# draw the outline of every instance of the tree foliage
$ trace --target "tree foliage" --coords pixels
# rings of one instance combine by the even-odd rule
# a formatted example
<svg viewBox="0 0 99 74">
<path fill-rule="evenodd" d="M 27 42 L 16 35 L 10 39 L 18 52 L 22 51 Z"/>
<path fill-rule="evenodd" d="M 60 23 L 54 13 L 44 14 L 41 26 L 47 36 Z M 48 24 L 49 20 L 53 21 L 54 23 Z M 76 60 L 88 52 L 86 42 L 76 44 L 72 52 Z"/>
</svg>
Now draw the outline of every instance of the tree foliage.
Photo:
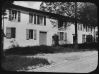
<svg viewBox="0 0 99 74">
<path fill-rule="evenodd" d="M 7 9 L 5 8 L 9 6 L 7 5 L 11 5 L 14 1 L 11 0 L 8 0 L 0 2 L 2 3 L 2 14 L 5 15 L 6 15 L 5 10 Z"/>
<path fill-rule="evenodd" d="M 44 11 L 58 14 L 71 17 L 75 17 L 75 2 L 42 2 L 40 8 L 40 9 Z M 83 21 L 84 22 L 93 24 L 95 27 L 97 24 L 97 6 L 95 4 L 88 2 L 84 3 L 86 2 L 77 2 L 77 19 L 79 19 Z"/>
</svg>

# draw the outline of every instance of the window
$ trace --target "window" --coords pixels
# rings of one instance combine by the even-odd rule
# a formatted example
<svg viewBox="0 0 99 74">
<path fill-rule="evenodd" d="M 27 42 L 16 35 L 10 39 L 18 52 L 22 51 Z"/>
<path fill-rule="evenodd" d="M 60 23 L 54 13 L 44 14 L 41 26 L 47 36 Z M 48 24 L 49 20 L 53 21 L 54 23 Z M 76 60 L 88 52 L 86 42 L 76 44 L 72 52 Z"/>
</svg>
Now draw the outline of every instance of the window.
<svg viewBox="0 0 99 74">
<path fill-rule="evenodd" d="M 20 17 L 21 19 L 20 15 L 20 11 L 18 11 L 18 22 L 20 22 Z"/>
<path fill-rule="evenodd" d="M 27 40 L 32 39 L 36 40 L 36 30 L 28 29 L 26 29 L 26 38 Z"/>
<path fill-rule="evenodd" d="M 44 25 L 46 25 L 46 17 L 44 16 L 37 15 L 37 24 Z M 43 22 L 44 20 L 44 24 Z M 43 20 L 43 18 L 44 18 L 44 19 Z"/>
<path fill-rule="evenodd" d="M 6 31 L 6 37 L 9 38 L 15 38 L 15 28 L 8 28 L 7 26 Z"/>
<path fill-rule="evenodd" d="M 40 24 L 43 24 L 43 19 L 44 21 L 43 16 L 40 16 L 40 20 L 39 18 Z"/>
<path fill-rule="evenodd" d="M 33 30 L 29 30 L 29 39 L 33 39 Z"/>
<path fill-rule="evenodd" d="M 67 22 L 64 21 L 63 24 L 63 28 L 66 28 Z"/>
<path fill-rule="evenodd" d="M 16 20 L 19 22 L 20 22 L 20 11 L 13 10 L 9 10 L 9 21 Z"/>
<path fill-rule="evenodd" d="M 63 32 L 60 32 L 60 40 L 63 40 L 64 37 Z"/>
</svg>

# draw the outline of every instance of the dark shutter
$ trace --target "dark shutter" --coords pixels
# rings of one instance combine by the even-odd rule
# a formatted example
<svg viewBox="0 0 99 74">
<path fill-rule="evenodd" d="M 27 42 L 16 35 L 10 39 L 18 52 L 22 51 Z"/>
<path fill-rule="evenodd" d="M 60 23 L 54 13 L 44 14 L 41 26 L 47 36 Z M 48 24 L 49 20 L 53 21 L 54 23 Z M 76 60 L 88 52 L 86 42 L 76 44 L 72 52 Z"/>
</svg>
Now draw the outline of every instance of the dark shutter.
<svg viewBox="0 0 99 74">
<path fill-rule="evenodd" d="M 46 16 L 44 16 L 44 24 L 46 27 Z"/>
<path fill-rule="evenodd" d="M 34 14 L 34 24 L 36 24 L 36 14 Z"/>
<path fill-rule="evenodd" d="M 18 11 L 18 22 L 20 22 L 21 16 L 20 15 L 20 11 Z"/>
<path fill-rule="evenodd" d="M 37 24 L 39 24 L 39 15 L 37 15 Z"/>
<path fill-rule="evenodd" d="M 11 14 L 11 10 L 9 10 L 9 21 L 13 20 L 12 19 Z"/>
<path fill-rule="evenodd" d="M 33 39 L 33 30 L 29 30 L 29 39 Z"/>
<path fill-rule="evenodd" d="M 15 32 L 16 34 L 15 29 L 16 28 L 11 28 L 11 37 L 14 38 L 15 38 Z"/>
</svg>

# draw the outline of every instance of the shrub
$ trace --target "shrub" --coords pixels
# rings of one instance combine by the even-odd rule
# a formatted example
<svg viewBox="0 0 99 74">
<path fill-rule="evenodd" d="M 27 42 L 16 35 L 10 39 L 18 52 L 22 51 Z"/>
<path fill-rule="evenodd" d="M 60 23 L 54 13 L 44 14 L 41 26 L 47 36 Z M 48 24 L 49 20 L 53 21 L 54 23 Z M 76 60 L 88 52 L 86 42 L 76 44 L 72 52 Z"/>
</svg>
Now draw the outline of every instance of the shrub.
<svg viewBox="0 0 99 74">
<path fill-rule="evenodd" d="M 42 45 L 43 46 L 34 46 L 22 47 L 18 47 L 7 49 L 6 48 L 5 54 L 8 55 L 6 54 L 11 54 L 18 55 L 16 54 L 21 55 L 33 55 L 39 53 L 55 53 L 53 52 L 57 49 L 55 48 L 50 46 L 46 46 Z"/>
</svg>

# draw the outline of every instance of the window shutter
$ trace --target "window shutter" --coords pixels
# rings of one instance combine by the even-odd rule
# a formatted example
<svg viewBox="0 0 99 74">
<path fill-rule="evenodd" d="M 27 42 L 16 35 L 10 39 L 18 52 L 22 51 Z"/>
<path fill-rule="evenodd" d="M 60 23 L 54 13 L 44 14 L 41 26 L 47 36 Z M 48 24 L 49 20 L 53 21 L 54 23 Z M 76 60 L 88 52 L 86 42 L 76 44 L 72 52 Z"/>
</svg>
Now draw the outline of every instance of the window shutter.
<svg viewBox="0 0 99 74">
<path fill-rule="evenodd" d="M 12 19 L 11 14 L 11 10 L 9 10 L 9 21 L 13 20 Z"/>
<path fill-rule="evenodd" d="M 18 12 L 18 22 L 20 22 L 20 18 L 21 18 L 20 14 L 21 14 L 19 10 Z"/>
<path fill-rule="evenodd" d="M 39 24 L 39 15 L 37 15 L 37 24 Z"/>
<path fill-rule="evenodd" d="M 29 29 L 26 29 L 26 39 L 29 40 Z"/>
<path fill-rule="evenodd" d="M 33 19 L 33 14 L 31 13 L 29 13 L 29 23 L 32 23 Z"/>
<path fill-rule="evenodd" d="M 64 36 L 65 34 L 65 40 L 67 40 L 67 33 L 65 31 Z"/>
<path fill-rule="evenodd" d="M 46 16 L 44 16 L 44 24 L 46 27 Z"/>
<path fill-rule="evenodd" d="M 36 35 L 37 32 L 38 31 L 34 30 L 34 34 L 33 37 L 34 35 L 34 39 L 35 41 L 37 36 Z"/>
<path fill-rule="evenodd" d="M 15 32 L 16 34 L 15 29 L 16 28 L 11 28 L 11 37 L 14 38 L 15 38 L 15 34 L 16 36 Z"/>
<path fill-rule="evenodd" d="M 11 38 L 11 28 L 6 28 L 6 36 L 7 38 Z"/>
<path fill-rule="evenodd" d="M 59 39 L 60 41 L 60 32 L 58 32 Z"/>
</svg>

